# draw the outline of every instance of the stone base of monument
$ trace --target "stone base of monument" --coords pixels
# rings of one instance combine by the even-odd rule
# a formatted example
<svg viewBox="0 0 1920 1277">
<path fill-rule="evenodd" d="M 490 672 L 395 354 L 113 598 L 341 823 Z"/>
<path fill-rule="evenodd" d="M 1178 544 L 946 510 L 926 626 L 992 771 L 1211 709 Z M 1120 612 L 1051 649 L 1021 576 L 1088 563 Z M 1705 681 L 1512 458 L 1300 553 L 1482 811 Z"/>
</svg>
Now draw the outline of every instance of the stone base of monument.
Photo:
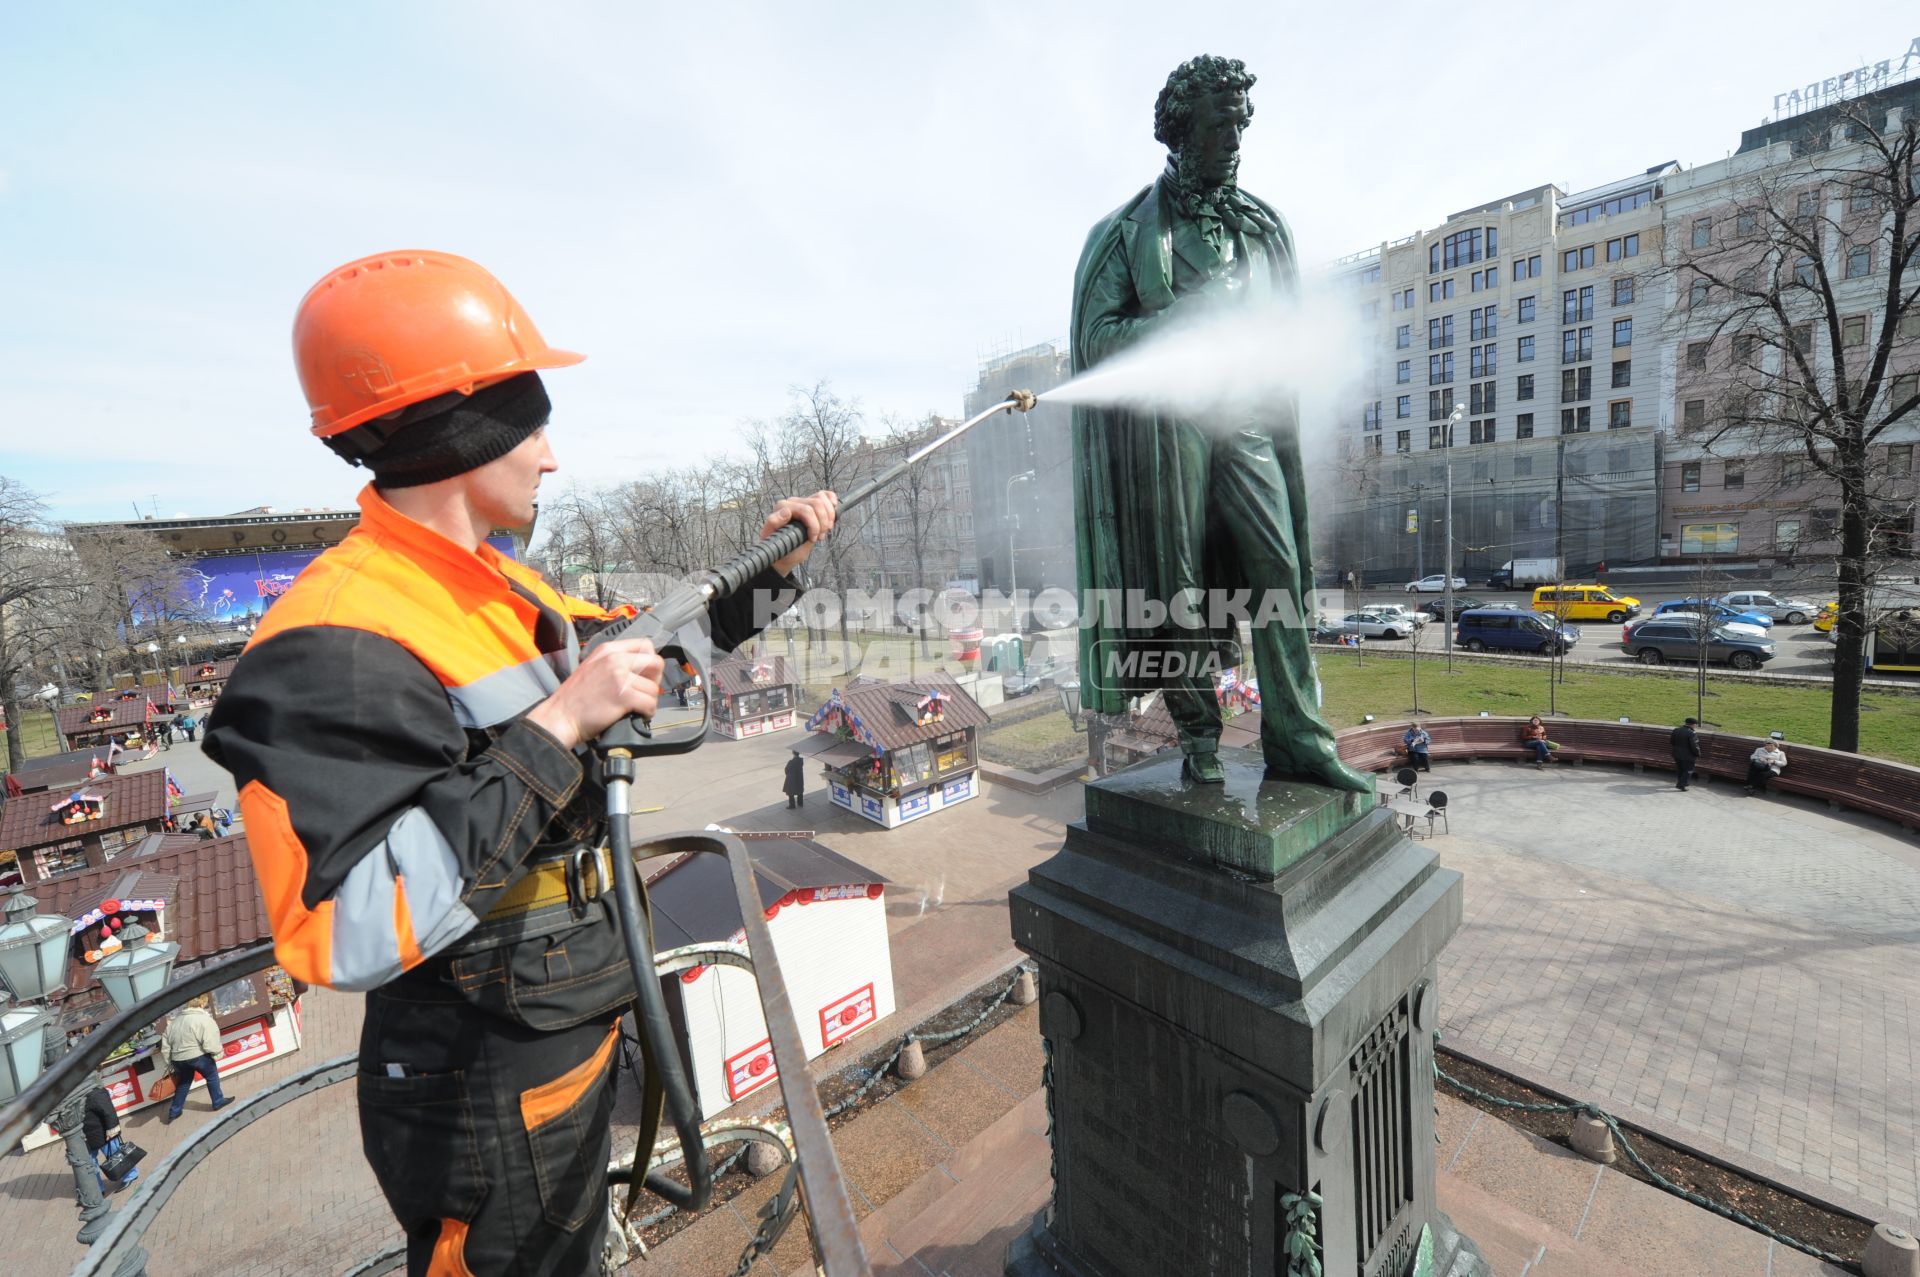
<svg viewBox="0 0 1920 1277">
<path fill-rule="evenodd" d="M 1435 1206 L 1433 1060 L 1436 955 L 1461 922 L 1461 877 L 1403 834 L 1372 798 L 1299 782 L 1267 781 L 1257 752 L 1226 750 L 1227 784 L 1201 787 L 1181 779 L 1179 753 L 1164 754 L 1087 786 L 1086 820 L 1071 827 L 1062 850 L 1012 893 L 1014 939 L 1037 962 L 1054 1169 L 1054 1199 L 1006 1255 L 1008 1277 L 1286 1276 L 1289 1255 L 1311 1245 L 1328 1277 L 1482 1277 L 1486 1262 Z"/>
</svg>

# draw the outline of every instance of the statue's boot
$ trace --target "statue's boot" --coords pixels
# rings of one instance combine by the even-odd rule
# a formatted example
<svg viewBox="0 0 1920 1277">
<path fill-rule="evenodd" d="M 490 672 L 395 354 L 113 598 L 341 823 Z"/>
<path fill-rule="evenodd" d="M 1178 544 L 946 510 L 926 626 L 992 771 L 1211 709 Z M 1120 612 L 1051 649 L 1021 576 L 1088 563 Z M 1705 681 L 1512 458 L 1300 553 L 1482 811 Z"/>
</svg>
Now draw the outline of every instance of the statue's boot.
<svg viewBox="0 0 1920 1277">
<path fill-rule="evenodd" d="M 1355 770 L 1338 758 L 1334 742 L 1329 737 L 1293 742 L 1288 753 L 1283 755 L 1269 748 L 1263 749 L 1269 779 L 1292 779 L 1310 781 L 1335 789 L 1371 795 L 1377 792 L 1375 780 L 1371 774 Z"/>
<path fill-rule="evenodd" d="M 1216 750 L 1210 749 L 1203 751 L 1189 751 L 1185 753 L 1183 772 L 1187 779 L 1204 784 L 1223 784 L 1226 777 L 1225 769 Z"/>
</svg>

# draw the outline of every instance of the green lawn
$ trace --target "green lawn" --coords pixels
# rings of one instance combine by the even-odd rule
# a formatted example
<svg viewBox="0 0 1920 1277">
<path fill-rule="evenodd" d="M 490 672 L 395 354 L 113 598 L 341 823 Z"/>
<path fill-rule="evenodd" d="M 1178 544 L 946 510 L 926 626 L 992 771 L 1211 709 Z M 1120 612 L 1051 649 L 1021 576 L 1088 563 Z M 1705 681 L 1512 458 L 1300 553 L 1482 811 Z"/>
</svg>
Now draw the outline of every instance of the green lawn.
<svg viewBox="0 0 1920 1277">
<path fill-rule="evenodd" d="M 42 711 L 23 711 L 21 725 L 24 748 L 27 758 L 61 752 L 52 712 Z M 5 747 L 0 744 L 0 772 L 4 772 L 7 758 Z"/>
<path fill-rule="evenodd" d="M 1758 737 L 1778 729 L 1791 742 L 1826 745 L 1831 696 L 1825 687 L 1755 683 L 1728 672 L 1709 672 L 1704 720 L 1715 729 Z M 1549 708 L 1548 666 L 1457 661 L 1455 673 L 1447 674 L 1443 657 L 1422 657 L 1419 663 L 1419 708 L 1437 715 L 1472 715 L 1484 710 L 1496 716 L 1546 714 Z M 1675 724 L 1696 711 L 1695 686 L 1692 678 L 1655 675 L 1634 670 L 1604 671 L 1573 665 L 1556 691 L 1558 711 L 1572 717 L 1610 719 L 1626 715 L 1636 722 Z M 1368 712 L 1382 719 L 1404 717 L 1412 704 L 1411 661 L 1338 651 L 1317 653 L 1326 715 L 1336 730 L 1357 725 Z M 1862 699 L 1861 752 L 1920 765 L 1920 696 L 1869 691 Z"/>
</svg>

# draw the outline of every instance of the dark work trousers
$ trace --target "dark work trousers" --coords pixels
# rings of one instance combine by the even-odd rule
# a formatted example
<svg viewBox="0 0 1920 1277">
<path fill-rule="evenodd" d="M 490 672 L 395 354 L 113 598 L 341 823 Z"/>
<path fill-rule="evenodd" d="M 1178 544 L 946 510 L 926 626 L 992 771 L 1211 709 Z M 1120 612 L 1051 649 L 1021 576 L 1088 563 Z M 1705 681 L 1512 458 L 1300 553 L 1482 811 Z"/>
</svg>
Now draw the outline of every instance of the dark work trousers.
<svg viewBox="0 0 1920 1277">
<path fill-rule="evenodd" d="M 1677 775 L 1677 788 L 1684 790 L 1690 788 L 1697 765 L 1698 757 L 1675 755 L 1675 764 Z"/>
<path fill-rule="evenodd" d="M 1409 764 L 1417 770 L 1430 773 L 1431 767 L 1430 755 L 1427 749 L 1411 749 L 1408 756 Z"/>
<path fill-rule="evenodd" d="M 1747 787 L 1757 792 L 1765 792 L 1771 780 L 1775 774 L 1768 765 L 1762 763 L 1750 762 L 1746 783 Z"/>
<path fill-rule="evenodd" d="M 409 1277 L 471 1273 L 476 1277 L 570 1277 L 598 1273 L 606 1222 L 617 1022 L 612 1016 L 551 1034 L 533 1030 L 476 1008 L 453 991 L 416 975 L 368 993 L 359 1060 L 359 1113 L 364 1153 L 408 1241 Z"/>
<path fill-rule="evenodd" d="M 1253 430 L 1208 432 L 1183 422 L 1158 428 L 1156 454 L 1159 473 L 1176 486 L 1164 502 L 1168 517 L 1185 523 L 1167 539 L 1181 551 L 1175 578 L 1191 595 L 1194 609 L 1204 621 L 1209 611 L 1203 589 L 1217 573 L 1206 563 L 1208 536 L 1229 539 L 1241 582 L 1295 591 L 1302 569 L 1293 535 L 1292 497 L 1271 437 Z M 1268 764 L 1302 776 L 1324 775 L 1329 766 L 1339 768 L 1332 731 L 1321 717 L 1302 600 L 1293 596 L 1293 625 L 1277 619 L 1252 627 L 1252 655 L 1261 693 L 1262 749 Z M 1167 682 L 1166 703 L 1186 753 L 1215 751 L 1223 727 L 1210 672 Z M 1257 616 L 1261 592 L 1256 588 L 1247 610 Z M 1170 635 L 1184 632 L 1170 622 Z M 1197 655 L 1198 641 L 1186 647 Z"/>
</svg>

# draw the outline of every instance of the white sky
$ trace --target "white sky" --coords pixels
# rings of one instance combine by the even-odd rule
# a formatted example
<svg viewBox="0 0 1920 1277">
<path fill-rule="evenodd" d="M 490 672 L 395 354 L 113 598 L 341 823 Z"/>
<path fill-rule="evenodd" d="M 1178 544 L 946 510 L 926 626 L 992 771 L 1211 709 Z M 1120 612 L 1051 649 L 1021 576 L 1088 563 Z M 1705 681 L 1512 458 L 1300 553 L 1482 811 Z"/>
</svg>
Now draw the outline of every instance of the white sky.
<svg viewBox="0 0 1920 1277">
<path fill-rule="evenodd" d="M 869 413 L 956 413 L 983 354 L 1065 334 L 1072 266 L 1088 228 L 1159 171 L 1150 108 L 1170 68 L 1201 51 L 1243 58 L 1260 78 L 1240 179 L 1287 214 L 1310 263 L 1432 226 L 1453 210 L 1549 181 L 1577 190 L 1660 163 L 1717 160 L 1771 109 L 1773 94 L 1902 52 L 1920 31 L 1912 3 L 1856 0 L 1841 14 L 1773 0 L 1565 6 L 1366 4 L 652 4 L 342 3 L 323 5 L 15 5 L 0 41 L 0 471 L 41 491 L 59 518 L 215 513 L 253 506 L 349 506 L 361 479 L 310 438 L 287 343 L 295 303 L 316 277 L 357 255 L 410 246 L 470 255 L 503 277 L 552 343 L 589 353 L 586 364 L 549 374 L 562 481 L 613 482 L 733 446 L 737 423 L 780 413 L 790 386 L 824 377 Z"/>
</svg>

